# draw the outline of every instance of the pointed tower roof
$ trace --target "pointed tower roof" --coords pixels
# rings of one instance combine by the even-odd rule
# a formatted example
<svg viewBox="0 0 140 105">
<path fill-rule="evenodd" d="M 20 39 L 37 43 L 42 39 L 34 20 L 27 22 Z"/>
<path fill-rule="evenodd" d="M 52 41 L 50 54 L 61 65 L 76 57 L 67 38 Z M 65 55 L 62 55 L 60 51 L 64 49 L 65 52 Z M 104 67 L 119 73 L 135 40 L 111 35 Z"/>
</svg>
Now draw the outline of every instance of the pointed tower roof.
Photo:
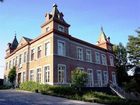
<svg viewBox="0 0 140 105">
<path fill-rule="evenodd" d="M 104 32 L 103 27 L 101 27 L 101 32 L 99 36 L 98 43 L 100 43 L 107 42 L 107 38 Z"/>
<path fill-rule="evenodd" d="M 13 41 L 11 44 L 11 48 L 13 49 L 16 49 L 18 45 L 18 40 L 17 42 L 16 33 Z"/>
</svg>

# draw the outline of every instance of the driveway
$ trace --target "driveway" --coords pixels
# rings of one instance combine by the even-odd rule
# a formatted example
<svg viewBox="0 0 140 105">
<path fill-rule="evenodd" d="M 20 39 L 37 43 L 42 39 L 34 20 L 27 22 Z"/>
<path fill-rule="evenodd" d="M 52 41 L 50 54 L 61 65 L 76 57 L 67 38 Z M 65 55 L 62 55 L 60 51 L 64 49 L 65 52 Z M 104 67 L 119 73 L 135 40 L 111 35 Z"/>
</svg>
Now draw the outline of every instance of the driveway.
<svg viewBox="0 0 140 105">
<path fill-rule="evenodd" d="M 35 93 L 24 91 L 16 90 L 12 90 L 12 89 L 10 90 L 0 90 L 0 105 L 100 105 L 102 104 L 91 103 L 79 101 L 71 100 L 63 98 L 51 96 L 45 95 L 43 95 L 39 93 Z"/>
</svg>

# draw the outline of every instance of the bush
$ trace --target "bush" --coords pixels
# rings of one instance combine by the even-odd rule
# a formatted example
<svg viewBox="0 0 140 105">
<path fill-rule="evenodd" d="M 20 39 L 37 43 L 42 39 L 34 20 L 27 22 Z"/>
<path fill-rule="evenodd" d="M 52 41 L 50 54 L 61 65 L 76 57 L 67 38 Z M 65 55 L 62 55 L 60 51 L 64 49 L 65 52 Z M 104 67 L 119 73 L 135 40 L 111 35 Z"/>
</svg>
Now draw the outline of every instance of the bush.
<svg viewBox="0 0 140 105">
<path fill-rule="evenodd" d="M 35 92 L 39 91 L 39 92 L 45 89 L 46 86 L 44 84 L 40 84 L 36 82 L 30 81 L 26 81 L 28 82 L 21 83 L 19 87 L 21 90 L 25 90 Z"/>
</svg>

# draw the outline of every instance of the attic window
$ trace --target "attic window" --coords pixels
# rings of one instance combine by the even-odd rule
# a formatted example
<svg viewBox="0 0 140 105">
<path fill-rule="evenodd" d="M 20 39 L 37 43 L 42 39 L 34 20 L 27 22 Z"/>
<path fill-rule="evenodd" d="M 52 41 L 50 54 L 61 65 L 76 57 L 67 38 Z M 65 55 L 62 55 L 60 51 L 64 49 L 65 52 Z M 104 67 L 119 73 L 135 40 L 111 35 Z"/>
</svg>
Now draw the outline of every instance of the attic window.
<svg viewBox="0 0 140 105">
<path fill-rule="evenodd" d="M 60 25 L 58 25 L 58 30 L 62 32 L 64 32 L 64 26 Z"/>
<path fill-rule="evenodd" d="M 47 33 L 49 31 L 49 27 L 47 27 L 46 30 Z"/>
</svg>

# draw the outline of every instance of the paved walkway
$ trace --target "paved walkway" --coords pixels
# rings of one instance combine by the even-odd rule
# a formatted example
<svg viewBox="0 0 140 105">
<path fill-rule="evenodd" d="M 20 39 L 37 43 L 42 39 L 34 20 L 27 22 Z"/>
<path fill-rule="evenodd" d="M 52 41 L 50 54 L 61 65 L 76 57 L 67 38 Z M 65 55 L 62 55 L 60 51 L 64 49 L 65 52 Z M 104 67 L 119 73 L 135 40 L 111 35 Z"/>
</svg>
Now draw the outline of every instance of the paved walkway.
<svg viewBox="0 0 140 105">
<path fill-rule="evenodd" d="M 0 90 L 0 105 L 100 105 L 102 104 L 91 103 L 79 101 L 71 100 L 63 98 L 51 96 L 45 95 L 43 95 L 39 93 L 34 93 L 25 91 L 15 90 Z"/>
</svg>

